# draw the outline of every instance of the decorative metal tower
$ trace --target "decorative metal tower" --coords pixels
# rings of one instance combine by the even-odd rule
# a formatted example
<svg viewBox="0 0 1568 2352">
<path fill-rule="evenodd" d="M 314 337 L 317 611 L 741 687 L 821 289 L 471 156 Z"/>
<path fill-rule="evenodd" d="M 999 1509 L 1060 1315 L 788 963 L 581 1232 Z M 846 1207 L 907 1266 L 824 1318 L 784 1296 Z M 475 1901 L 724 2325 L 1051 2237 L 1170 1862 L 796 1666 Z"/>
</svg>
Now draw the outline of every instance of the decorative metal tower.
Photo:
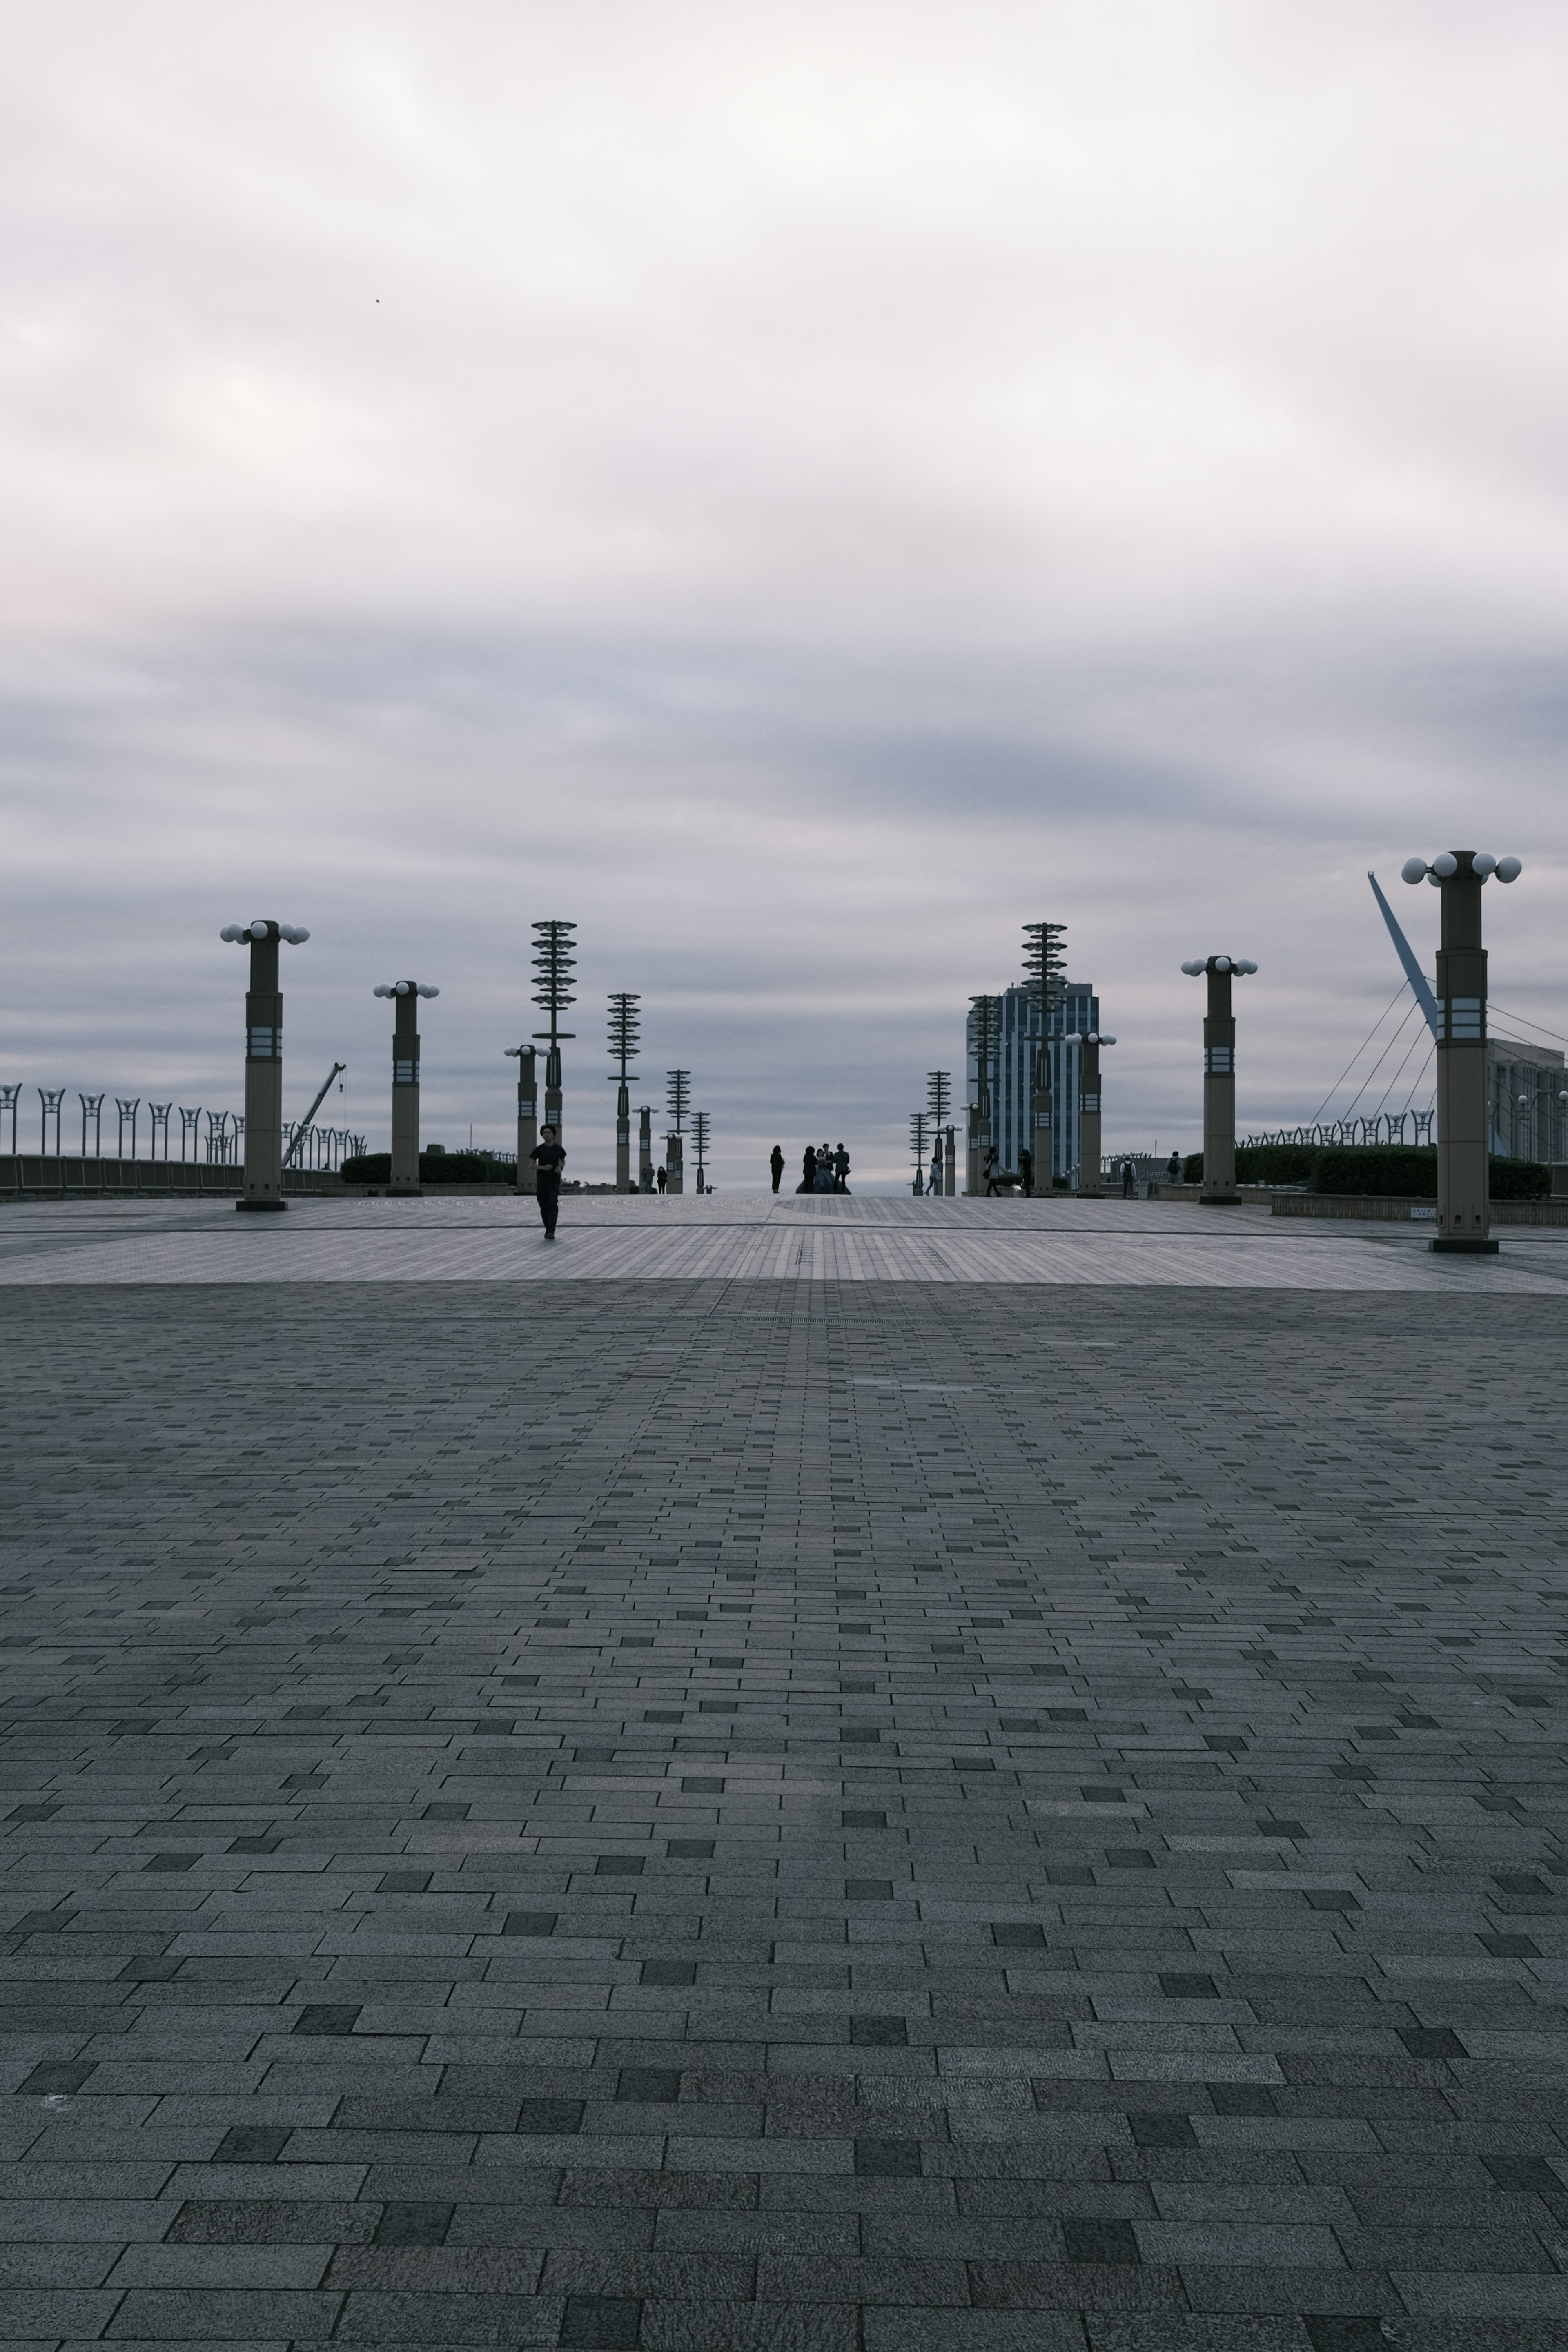
<svg viewBox="0 0 1568 2352">
<path fill-rule="evenodd" d="M 1038 1034 L 1033 1042 L 1031 1081 L 1029 1091 L 1031 1139 L 1036 1190 L 1049 1192 L 1055 1168 L 1052 1119 L 1049 1017 L 1064 991 L 1066 924 L 1043 921 L 1024 924 L 1023 969 L 1033 997 Z"/>
<path fill-rule="evenodd" d="M 279 943 L 303 944 L 310 936 L 307 929 L 258 919 L 247 926 L 227 925 L 219 935 L 225 941 L 249 946 L 250 954 L 249 985 L 246 1000 L 245 1157 L 242 1196 L 236 1204 L 240 1211 L 283 1211 L 287 1205 L 282 1194 L 282 999 L 279 985 Z"/>
<path fill-rule="evenodd" d="M 991 1144 L 991 1100 L 990 1070 L 999 1029 L 1000 999 L 991 995 L 975 995 L 971 998 L 972 1017 L 971 1036 L 976 1065 L 975 1099 L 968 1109 L 968 1159 L 965 1191 L 973 1196 L 984 1191 L 985 1162 Z"/>
<path fill-rule="evenodd" d="M 610 994 L 608 1001 L 608 1050 L 610 1057 L 618 1063 L 618 1076 L 609 1082 L 617 1083 L 616 1187 L 618 1192 L 629 1192 L 633 1188 L 630 1168 L 630 1127 L 629 1084 L 639 1081 L 628 1074 L 627 1064 L 640 1054 L 640 993 L 623 992 Z"/>
<path fill-rule="evenodd" d="M 922 1109 L 910 1114 L 910 1147 L 915 1164 L 915 1171 L 911 1191 L 917 1196 L 922 1195 L 925 1189 L 926 1145 L 928 1129 L 928 1113 Z"/>
<path fill-rule="evenodd" d="M 694 1111 L 691 1115 L 694 1144 L 697 1156 L 697 1191 L 700 1196 L 708 1190 L 705 1165 L 710 1137 L 710 1117 L 706 1111 Z"/>
<path fill-rule="evenodd" d="M 1429 879 L 1441 893 L 1441 940 L 1436 958 L 1437 1233 L 1430 1247 L 1441 1253 L 1495 1254 L 1499 1244 L 1489 1237 L 1489 1170 L 1487 1127 L 1486 1061 L 1488 960 L 1482 942 L 1481 889 L 1489 877 L 1511 884 L 1522 870 L 1519 858 L 1467 851 L 1443 853 L 1430 862 L 1412 856 L 1401 870 L 1406 884 Z"/>
<path fill-rule="evenodd" d="M 558 1017 L 575 1002 L 572 985 L 575 961 L 573 921 L 552 919 L 531 924 L 538 940 L 532 960 L 536 981 L 532 1001 L 550 1015 L 550 1029 L 533 1034 L 535 1039 L 548 1041 L 545 1072 L 543 1124 L 555 1128 L 557 1143 L 563 1141 L 561 1040 L 574 1038 L 575 1034 L 559 1031 Z"/>
<path fill-rule="evenodd" d="M 390 1193 L 416 1195 L 419 1191 L 419 1116 L 420 1043 L 417 1027 L 417 1000 L 438 996 L 438 988 L 407 980 L 374 986 L 374 995 L 393 1000 L 395 1007 L 393 1048 Z"/>
<path fill-rule="evenodd" d="M 689 1111 L 690 1090 L 690 1072 L 678 1068 L 667 1072 L 667 1108 L 674 1126 L 666 1138 L 667 1191 L 677 1193 L 683 1192 L 683 1125 Z"/>
</svg>

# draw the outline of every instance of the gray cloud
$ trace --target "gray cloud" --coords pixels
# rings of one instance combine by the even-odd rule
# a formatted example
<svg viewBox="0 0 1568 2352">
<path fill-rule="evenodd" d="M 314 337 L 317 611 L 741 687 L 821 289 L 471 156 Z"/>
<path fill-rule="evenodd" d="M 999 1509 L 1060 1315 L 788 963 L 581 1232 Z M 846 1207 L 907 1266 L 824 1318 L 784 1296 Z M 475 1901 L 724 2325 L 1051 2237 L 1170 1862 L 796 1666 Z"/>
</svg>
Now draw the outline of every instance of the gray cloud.
<svg viewBox="0 0 1568 2352">
<path fill-rule="evenodd" d="M 1497 994 L 1558 1026 L 1559 793 L 1564 706 L 1563 154 L 1553 110 L 1568 36 L 1550 8 L 60 8 L 22 30 L 0 111 L 5 324 L 0 346 L 6 1076 L 237 1097 L 238 960 L 215 940 L 221 922 L 268 910 L 312 928 L 289 969 L 289 1092 L 346 1055 L 357 1124 L 384 1125 L 384 1018 L 370 985 L 412 967 L 444 988 L 426 1021 L 430 1130 L 503 1137 L 531 918 L 565 912 L 583 927 L 579 1132 L 608 1148 L 603 992 L 645 991 L 649 1067 L 690 1064 L 725 1182 L 826 1125 L 890 1179 L 926 1067 L 957 1061 L 963 998 L 1014 975 L 1024 919 L 1058 918 L 1117 1034 L 1107 1139 L 1193 1139 L 1198 1006 L 1179 959 L 1226 944 L 1263 965 L 1243 1013 L 1243 1115 L 1267 1121 L 1308 1114 L 1397 980 L 1363 877 L 1452 839 L 1525 855 L 1528 877 L 1493 912 Z"/>
</svg>

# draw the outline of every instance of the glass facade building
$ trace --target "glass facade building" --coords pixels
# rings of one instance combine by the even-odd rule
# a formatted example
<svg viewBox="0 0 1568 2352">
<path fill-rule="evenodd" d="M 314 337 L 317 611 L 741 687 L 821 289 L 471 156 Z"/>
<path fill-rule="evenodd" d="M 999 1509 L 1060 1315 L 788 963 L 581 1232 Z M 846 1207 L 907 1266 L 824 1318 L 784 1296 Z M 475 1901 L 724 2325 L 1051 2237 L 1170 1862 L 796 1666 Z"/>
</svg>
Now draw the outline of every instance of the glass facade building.
<svg viewBox="0 0 1568 2352">
<path fill-rule="evenodd" d="M 1017 983 L 992 999 L 993 1047 L 990 1070 L 991 1132 L 1001 1170 L 1016 1171 L 1020 1149 L 1031 1148 L 1029 1092 L 1033 1054 L 1039 1034 L 1038 1003 L 1030 989 Z M 1052 1176 L 1074 1181 L 1078 1174 L 1079 1134 L 1079 1050 L 1066 1042 L 1068 1035 L 1100 1030 L 1100 1003 L 1089 983 L 1068 982 L 1048 1015 L 1047 1049 L 1050 1059 L 1052 1093 Z M 975 1051 L 976 1016 L 972 1007 L 966 1021 L 966 1101 L 975 1102 L 979 1075 Z M 1037 1170 L 1037 1181 L 1043 1182 L 1045 1171 Z"/>
</svg>

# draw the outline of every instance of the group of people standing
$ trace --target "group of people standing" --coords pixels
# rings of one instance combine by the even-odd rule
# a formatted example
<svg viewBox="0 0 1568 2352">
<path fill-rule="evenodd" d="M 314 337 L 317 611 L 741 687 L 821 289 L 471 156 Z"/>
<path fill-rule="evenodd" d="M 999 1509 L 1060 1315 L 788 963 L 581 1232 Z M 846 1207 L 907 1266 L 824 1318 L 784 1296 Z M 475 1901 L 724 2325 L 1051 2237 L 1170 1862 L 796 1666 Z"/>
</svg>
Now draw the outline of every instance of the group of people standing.
<svg viewBox="0 0 1568 2352">
<path fill-rule="evenodd" d="M 841 1140 L 836 1147 L 807 1145 L 803 1155 L 803 1180 L 796 1189 L 797 1193 L 847 1193 L 851 1158 Z M 772 1190 L 776 1194 L 779 1191 L 785 1162 L 782 1148 L 775 1144 L 769 1159 Z"/>
</svg>

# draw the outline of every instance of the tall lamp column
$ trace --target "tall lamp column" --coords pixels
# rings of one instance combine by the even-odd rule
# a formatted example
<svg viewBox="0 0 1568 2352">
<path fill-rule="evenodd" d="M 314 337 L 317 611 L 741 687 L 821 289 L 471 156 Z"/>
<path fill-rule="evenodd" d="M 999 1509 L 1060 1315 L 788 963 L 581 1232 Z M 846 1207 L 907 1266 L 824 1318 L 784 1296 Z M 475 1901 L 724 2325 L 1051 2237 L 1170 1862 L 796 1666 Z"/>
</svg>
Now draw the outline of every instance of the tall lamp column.
<svg viewBox="0 0 1568 2352">
<path fill-rule="evenodd" d="M 519 1059 L 517 1120 L 517 1160 L 515 1182 L 518 1192 L 531 1194 L 536 1192 L 536 1167 L 531 1156 L 538 1142 L 537 1062 L 536 1050 L 531 1043 L 505 1050 L 507 1057 Z"/>
<path fill-rule="evenodd" d="M 407 980 L 374 987 L 374 996 L 393 999 L 395 1007 L 393 1059 L 390 1193 L 416 1195 L 419 1191 L 419 1114 L 420 1043 L 417 1027 L 417 1000 L 437 997 L 439 989 Z"/>
<path fill-rule="evenodd" d="M 639 1108 L 638 1187 L 644 1192 L 652 1192 L 654 1182 L 651 1119 L 651 1106 L 646 1103 Z"/>
<path fill-rule="evenodd" d="M 279 985 L 279 943 L 303 944 L 309 938 L 308 929 L 258 919 L 247 926 L 228 925 L 219 934 L 224 940 L 250 947 L 250 972 L 246 1002 L 245 1152 L 242 1195 L 236 1204 L 239 1211 L 283 1211 L 287 1205 L 282 1193 L 282 998 Z"/>
<path fill-rule="evenodd" d="M 1481 889 L 1492 874 L 1505 885 L 1517 878 L 1522 867 L 1517 857 L 1463 851 L 1443 853 L 1430 862 L 1414 856 L 1401 868 L 1404 880 L 1413 885 L 1428 878 L 1441 894 L 1441 941 L 1436 958 L 1436 1001 L 1439 1024 L 1436 1040 L 1437 1234 L 1429 1246 L 1438 1253 L 1496 1254 L 1499 1244 L 1489 1237 L 1489 1169 L 1486 1087 L 1487 954 L 1482 943 Z"/>
<path fill-rule="evenodd" d="M 1079 1163 L 1077 1192 L 1079 1198 L 1100 1199 L 1102 1143 L 1100 1050 L 1114 1045 L 1116 1038 L 1093 1033 L 1072 1033 L 1064 1043 L 1079 1046 Z"/>
<path fill-rule="evenodd" d="M 1232 976 L 1256 973 L 1256 962 L 1216 954 L 1205 960 L 1189 960 L 1180 967 L 1189 976 L 1207 975 L 1207 1005 L 1204 1029 L 1204 1175 L 1199 1198 L 1201 1205 L 1238 1205 L 1235 1169 L 1235 1056 L 1236 1027 L 1232 1008 Z"/>
</svg>

